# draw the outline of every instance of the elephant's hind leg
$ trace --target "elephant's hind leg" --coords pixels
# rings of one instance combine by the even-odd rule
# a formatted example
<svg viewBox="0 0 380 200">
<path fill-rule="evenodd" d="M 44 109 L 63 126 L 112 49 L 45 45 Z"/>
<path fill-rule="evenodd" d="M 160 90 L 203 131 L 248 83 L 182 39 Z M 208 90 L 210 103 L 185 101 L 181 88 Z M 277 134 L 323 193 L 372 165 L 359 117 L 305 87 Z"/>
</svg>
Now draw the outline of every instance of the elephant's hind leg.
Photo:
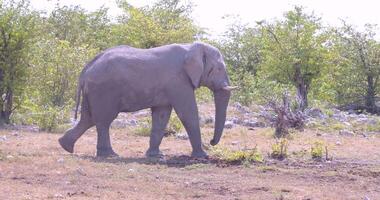
<svg viewBox="0 0 380 200">
<path fill-rule="evenodd" d="M 81 118 L 79 122 L 76 126 L 71 129 L 68 130 L 59 140 L 59 142 L 63 149 L 70 153 L 73 153 L 74 149 L 74 145 L 77 140 L 83 135 L 85 131 L 94 125 L 94 124 L 91 119 L 90 115 L 86 112 L 84 112 L 83 114 L 82 112 Z"/>
<path fill-rule="evenodd" d="M 107 123 L 101 122 L 103 123 L 100 123 L 96 124 L 97 132 L 97 151 L 96 156 L 99 157 L 107 157 L 118 156 L 113 150 L 111 144 L 109 132 L 109 130 L 111 122 Z"/>
<path fill-rule="evenodd" d="M 152 126 L 150 138 L 150 144 L 149 148 L 146 153 L 147 158 L 148 157 L 155 157 L 162 156 L 162 154 L 159 150 L 159 146 L 165 133 L 165 129 L 168 123 L 171 114 L 172 108 L 171 106 L 167 106 L 165 107 L 155 107 L 151 109 L 152 111 Z"/>
</svg>

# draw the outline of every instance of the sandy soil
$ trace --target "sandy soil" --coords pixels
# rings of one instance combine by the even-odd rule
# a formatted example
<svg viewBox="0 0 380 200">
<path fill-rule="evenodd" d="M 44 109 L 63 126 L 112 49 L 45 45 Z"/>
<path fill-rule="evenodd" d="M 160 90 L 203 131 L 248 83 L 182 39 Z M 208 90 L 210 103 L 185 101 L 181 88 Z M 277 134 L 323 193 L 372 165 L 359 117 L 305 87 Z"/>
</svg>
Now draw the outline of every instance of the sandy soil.
<svg viewBox="0 0 380 200">
<path fill-rule="evenodd" d="M 0 130 L 0 199 L 261 199 L 298 199 L 302 200 L 327 199 L 372 199 L 380 199 L 380 137 L 374 135 L 369 137 L 357 136 L 343 136 L 307 130 L 293 135 L 289 147 L 289 158 L 282 161 L 272 160 L 268 155 L 271 151 L 271 145 L 275 142 L 269 129 L 259 129 L 251 130 L 241 127 L 226 130 L 220 145 L 232 149 L 252 148 L 256 146 L 265 157 L 265 162 L 248 165 L 232 165 L 212 157 L 207 160 L 194 160 L 188 156 L 191 150 L 189 141 L 178 139 L 173 136 L 164 138 L 161 149 L 167 155 L 162 159 L 148 159 L 143 156 L 148 146 L 149 137 L 137 136 L 129 129 L 114 129 L 111 136 L 114 149 L 121 157 L 108 159 L 98 159 L 94 157 L 96 145 L 96 134 L 94 129 L 89 130 L 77 143 L 74 154 L 70 154 L 61 149 L 57 141 L 61 134 L 25 132 L 8 130 Z M 326 162 L 313 161 L 310 157 L 310 145 L 317 140 L 321 140 L 327 143 L 332 161 Z M 203 142 L 208 142 L 211 137 L 212 128 L 203 128 Z"/>
</svg>

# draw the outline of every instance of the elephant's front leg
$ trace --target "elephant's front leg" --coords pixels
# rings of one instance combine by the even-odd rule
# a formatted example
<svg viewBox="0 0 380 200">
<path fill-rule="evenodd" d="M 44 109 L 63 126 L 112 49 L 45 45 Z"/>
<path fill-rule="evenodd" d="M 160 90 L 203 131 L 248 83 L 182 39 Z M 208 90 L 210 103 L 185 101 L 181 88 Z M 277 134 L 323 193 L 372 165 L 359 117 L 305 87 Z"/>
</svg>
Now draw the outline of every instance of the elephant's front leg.
<svg viewBox="0 0 380 200">
<path fill-rule="evenodd" d="M 162 154 L 159 149 L 162 139 L 163 138 L 165 133 L 165 129 L 168 123 L 171 114 L 172 108 L 171 106 L 167 106 L 165 107 L 155 107 L 151 109 L 152 113 L 152 126 L 150 138 L 150 145 L 148 151 L 146 152 L 146 156 L 149 157 L 157 157 L 162 156 Z"/>
<path fill-rule="evenodd" d="M 173 106 L 177 114 L 185 128 L 190 140 L 191 145 L 193 150 L 192 155 L 193 157 L 202 158 L 207 158 L 207 153 L 202 149 L 202 145 L 200 129 L 198 111 L 197 105 L 196 103 L 194 91 L 192 90 L 190 91 L 184 90 L 177 93 L 177 94 L 173 101 Z"/>
</svg>

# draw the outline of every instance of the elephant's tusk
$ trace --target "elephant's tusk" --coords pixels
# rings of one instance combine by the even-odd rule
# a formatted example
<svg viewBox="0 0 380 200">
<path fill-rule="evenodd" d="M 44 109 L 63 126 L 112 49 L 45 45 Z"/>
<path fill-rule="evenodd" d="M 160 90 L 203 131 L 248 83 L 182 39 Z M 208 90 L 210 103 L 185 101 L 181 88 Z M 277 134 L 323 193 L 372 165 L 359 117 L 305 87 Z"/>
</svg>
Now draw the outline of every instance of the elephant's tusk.
<svg viewBox="0 0 380 200">
<path fill-rule="evenodd" d="M 239 86 L 226 86 L 222 88 L 224 89 L 223 90 L 231 91 L 239 88 L 237 87 Z"/>
</svg>

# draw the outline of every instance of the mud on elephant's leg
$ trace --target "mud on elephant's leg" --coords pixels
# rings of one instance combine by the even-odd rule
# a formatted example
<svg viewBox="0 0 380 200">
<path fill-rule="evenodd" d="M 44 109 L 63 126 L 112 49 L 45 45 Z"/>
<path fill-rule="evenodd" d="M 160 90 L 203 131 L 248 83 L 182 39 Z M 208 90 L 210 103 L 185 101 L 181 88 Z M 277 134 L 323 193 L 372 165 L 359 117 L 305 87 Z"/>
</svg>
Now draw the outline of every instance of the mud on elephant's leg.
<svg viewBox="0 0 380 200">
<path fill-rule="evenodd" d="M 151 109 L 152 111 L 152 126 L 150 138 L 150 144 L 149 148 L 146 153 L 147 158 L 148 157 L 159 157 L 163 156 L 162 152 L 158 149 L 164 136 L 166 127 L 170 118 L 172 107 L 170 106 L 165 106 L 163 107 L 155 107 Z"/>
<path fill-rule="evenodd" d="M 97 132 L 97 152 L 96 156 L 99 157 L 109 157 L 118 156 L 113 150 L 111 144 L 109 132 L 110 124 L 112 123 L 98 123 L 100 124 L 96 124 Z"/>
</svg>

